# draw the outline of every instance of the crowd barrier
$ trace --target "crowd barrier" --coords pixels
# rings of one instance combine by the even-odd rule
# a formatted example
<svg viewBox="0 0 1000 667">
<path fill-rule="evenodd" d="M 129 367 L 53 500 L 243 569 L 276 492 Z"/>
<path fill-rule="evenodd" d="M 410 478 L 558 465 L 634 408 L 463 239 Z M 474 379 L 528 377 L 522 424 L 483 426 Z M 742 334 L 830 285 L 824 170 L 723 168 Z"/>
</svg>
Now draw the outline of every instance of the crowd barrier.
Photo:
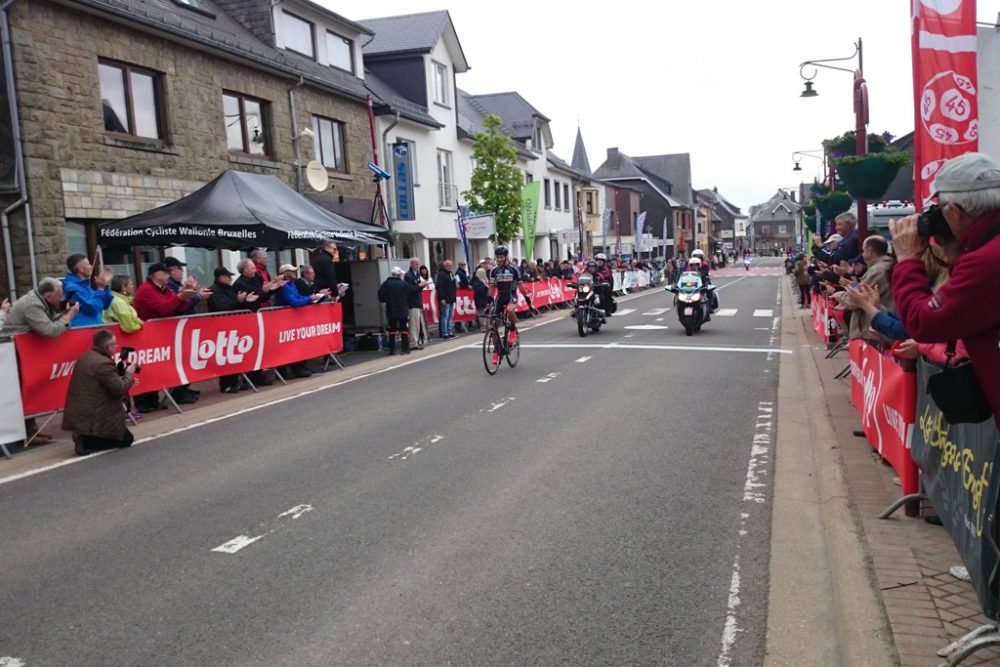
<svg viewBox="0 0 1000 667">
<path fill-rule="evenodd" d="M 139 364 L 138 382 L 132 393 L 142 393 L 223 376 L 282 366 L 312 358 L 343 351 L 343 329 L 342 306 L 337 304 L 315 304 L 306 308 L 265 309 L 256 313 L 245 312 L 154 320 L 147 321 L 141 330 L 130 334 L 122 333 L 115 324 L 106 327 L 116 333 L 120 350 L 127 346 L 136 349 L 128 360 Z M 20 366 L 20 386 L 25 416 L 62 410 L 75 361 L 91 348 L 95 326 L 69 330 L 55 339 L 32 333 L 15 335 L 14 342 Z"/>
<path fill-rule="evenodd" d="M 814 294 L 811 303 L 811 312 L 813 328 L 819 337 L 828 345 L 838 342 L 844 321 L 842 313 L 834 308 L 835 302 L 824 294 Z"/>
<path fill-rule="evenodd" d="M 911 452 L 913 431 L 916 419 L 917 381 L 915 373 L 904 370 L 893 358 L 862 340 L 858 339 L 850 342 L 851 394 L 853 403 L 860 417 L 863 430 L 869 443 L 893 468 L 899 477 L 903 496 L 919 492 L 919 474 Z"/>
</svg>

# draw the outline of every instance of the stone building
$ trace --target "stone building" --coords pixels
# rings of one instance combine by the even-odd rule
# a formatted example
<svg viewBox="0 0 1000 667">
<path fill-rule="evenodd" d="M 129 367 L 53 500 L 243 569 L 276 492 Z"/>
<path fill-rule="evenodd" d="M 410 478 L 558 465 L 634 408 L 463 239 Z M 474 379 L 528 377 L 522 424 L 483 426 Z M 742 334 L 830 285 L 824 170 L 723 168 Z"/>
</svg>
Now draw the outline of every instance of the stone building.
<svg viewBox="0 0 1000 667">
<path fill-rule="evenodd" d="M 187 195 L 228 168 L 274 175 L 302 191 L 300 165 L 317 158 L 327 167 L 333 189 L 325 194 L 324 205 L 356 219 L 367 220 L 371 207 L 371 178 L 365 164 L 371 159 L 371 136 L 360 46 L 372 31 L 307 0 L 138 0 L 18 0 L 0 16 L 11 37 L 3 108 L 14 110 L 10 122 L 0 129 L 0 171 L 16 161 L 18 120 L 23 152 L 23 185 L 15 178 L 0 186 L 0 208 L 10 209 L 4 225 L 3 282 L 14 281 L 19 295 L 44 275 L 64 275 L 66 253 L 81 252 L 96 257 L 98 224 L 148 210 Z M 218 263 L 233 264 L 235 257 L 212 249 L 102 246 L 104 264 L 143 279 L 146 266 L 167 253 L 183 256 L 191 271 L 207 277 Z"/>
</svg>

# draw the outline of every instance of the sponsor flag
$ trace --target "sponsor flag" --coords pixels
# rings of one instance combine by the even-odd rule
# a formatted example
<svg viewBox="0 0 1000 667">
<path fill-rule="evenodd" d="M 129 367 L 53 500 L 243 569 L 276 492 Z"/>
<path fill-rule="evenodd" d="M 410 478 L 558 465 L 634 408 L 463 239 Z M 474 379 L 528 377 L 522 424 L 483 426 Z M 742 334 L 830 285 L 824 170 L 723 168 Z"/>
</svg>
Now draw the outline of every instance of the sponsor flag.
<svg viewBox="0 0 1000 667">
<path fill-rule="evenodd" d="M 979 135 L 977 65 L 976 0 L 913 0 L 912 34 L 913 82 L 915 105 L 914 168 L 915 198 L 919 205 L 926 203 L 933 194 L 931 190 L 935 174 L 947 160 L 965 153 L 977 151 Z"/>
<path fill-rule="evenodd" d="M 525 248 L 525 258 L 530 262 L 533 258 L 535 239 L 535 234 L 539 204 L 541 182 L 537 181 L 527 184 L 524 188 L 521 195 L 522 207 L 521 216 L 522 230 Z"/>
</svg>

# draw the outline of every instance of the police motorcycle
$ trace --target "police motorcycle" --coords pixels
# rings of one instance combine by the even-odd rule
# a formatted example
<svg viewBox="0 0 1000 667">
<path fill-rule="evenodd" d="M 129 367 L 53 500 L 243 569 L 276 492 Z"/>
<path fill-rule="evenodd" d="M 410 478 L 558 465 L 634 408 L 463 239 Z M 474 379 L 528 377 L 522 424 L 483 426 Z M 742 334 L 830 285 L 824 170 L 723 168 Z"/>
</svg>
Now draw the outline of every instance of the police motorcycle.
<svg viewBox="0 0 1000 667">
<path fill-rule="evenodd" d="M 599 304 L 599 299 L 597 287 L 598 283 L 592 274 L 586 272 L 579 275 L 575 282 L 568 283 L 569 286 L 576 289 L 576 295 L 572 316 L 576 321 L 578 333 L 582 337 L 586 336 L 588 327 L 592 332 L 597 332 L 606 321 L 604 313 L 603 305 Z"/>
<path fill-rule="evenodd" d="M 711 293 L 716 289 L 715 285 L 704 283 L 701 274 L 697 272 L 688 271 L 681 274 L 676 284 L 666 286 L 664 290 L 674 293 L 674 306 L 681 324 L 684 328 L 687 336 L 692 336 L 694 332 L 699 331 L 704 323 L 710 320 L 711 304 Z"/>
</svg>

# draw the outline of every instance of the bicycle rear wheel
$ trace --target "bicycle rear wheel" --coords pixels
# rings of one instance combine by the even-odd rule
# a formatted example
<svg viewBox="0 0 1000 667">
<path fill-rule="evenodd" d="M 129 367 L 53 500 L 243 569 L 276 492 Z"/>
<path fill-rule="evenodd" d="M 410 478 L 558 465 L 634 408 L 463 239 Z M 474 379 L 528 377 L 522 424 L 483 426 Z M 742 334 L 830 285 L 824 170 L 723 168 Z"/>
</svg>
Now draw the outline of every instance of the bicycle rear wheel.
<svg viewBox="0 0 1000 667">
<path fill-rule="evenodd" d="M 513 332 L 515 337 L 513 343 L 511 343 L 509 337 L 511 330 L 508 325 L 505 329 L 504 339 L 506 348 L 506 353 L 505 355 L 509 366 L 513 368 L 516 366 L 519 360 L 520 352 L 520 346 L 519 331 L 515 329 Z"/>
<path fill-rule="evenodd" d="M 485 368 L 488 374 L 492 376 L 498 372 L 501 362 L 502 344 L 499 332 L 493 328 L 489 328 L 486 333 L 483 342 L 483 360 Z"/>
</svg>

